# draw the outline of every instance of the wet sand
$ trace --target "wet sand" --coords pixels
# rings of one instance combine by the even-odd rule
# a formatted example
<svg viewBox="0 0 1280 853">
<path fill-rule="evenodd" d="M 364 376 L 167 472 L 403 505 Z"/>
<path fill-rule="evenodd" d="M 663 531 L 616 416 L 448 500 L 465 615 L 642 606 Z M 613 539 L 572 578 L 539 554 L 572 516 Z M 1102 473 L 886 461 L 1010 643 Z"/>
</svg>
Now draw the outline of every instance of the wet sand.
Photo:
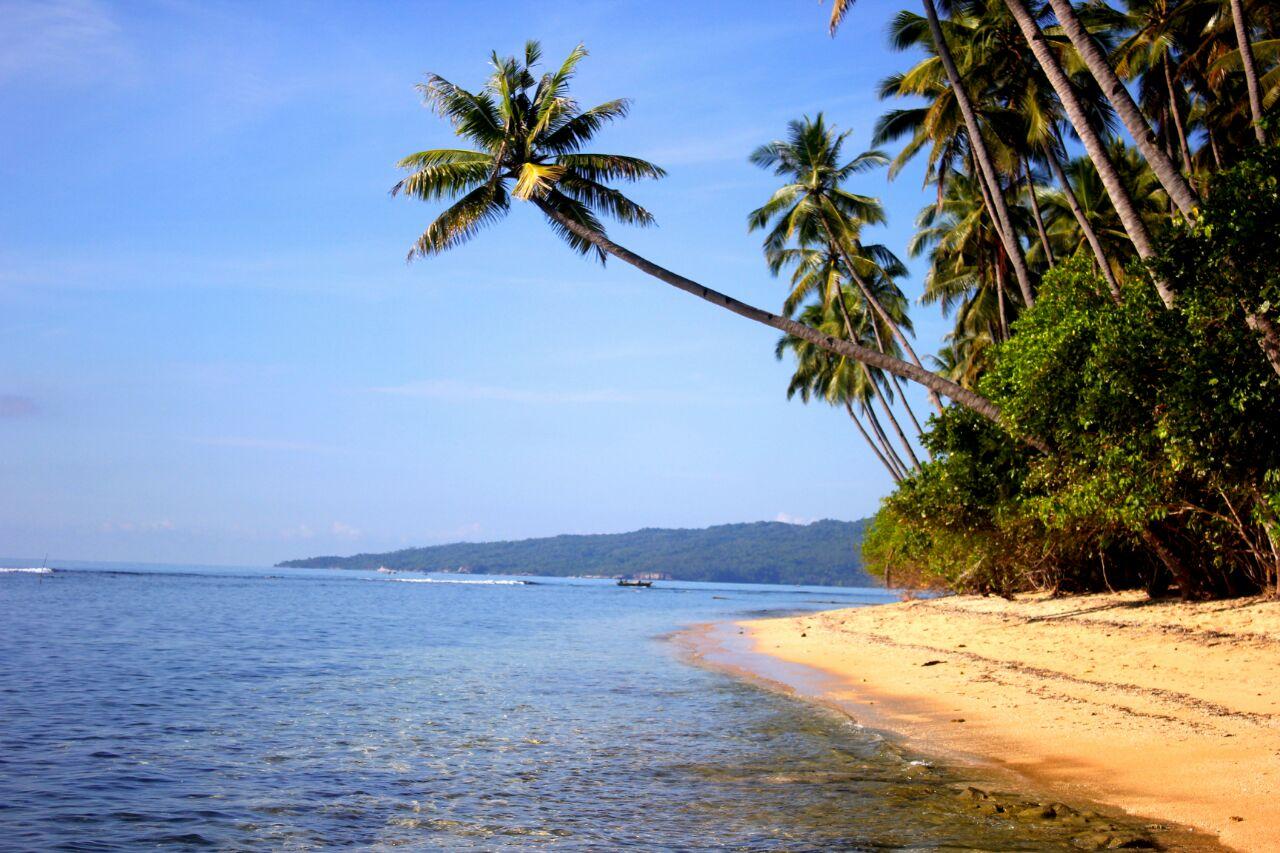
<svg viewBox="0 0 1280 853">
<path fill-rule="evenodd" d="M 737 670 L 844 711 L 861 723 L 901 734 L 916 749 L 1010 773 L 1062 799 L 1099 802 L 1148 818 L 1182 824 L 1217 835 L 1225 846 L 1248 851 L 1280 850 L 1280 602 L 1255 599 L 1205 603 L 1151 602 L 1139 593 L 1070 597 L 1024 596 L 1013 602 L 997 598 L 952 597 L 739 623 L 707 629 L 694 641 L 700 655 L 714 665 Z"/>
</svg>

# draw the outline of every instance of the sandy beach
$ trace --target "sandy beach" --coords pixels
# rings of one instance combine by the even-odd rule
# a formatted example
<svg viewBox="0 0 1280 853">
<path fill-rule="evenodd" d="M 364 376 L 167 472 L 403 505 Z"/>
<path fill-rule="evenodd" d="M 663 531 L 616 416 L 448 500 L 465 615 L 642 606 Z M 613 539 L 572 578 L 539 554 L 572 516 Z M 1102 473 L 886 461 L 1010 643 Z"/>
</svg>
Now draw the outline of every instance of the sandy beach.
<svg viewBox="0 0 1280 853">
<path fill-rule="evenodd" d="M 1280 850 L 1280 602 L 1255 599 L 1202 603 L 1152 602 L 1137 592 L 1064 598 L 1025 596 L 1016 599 L 952 597 L 739 623 L 710 632 L 700 644 L 711 663 L 743 669 L 806 697 L 839 707 L 859 722 L 903 735 L 914 748 L 1011 772 L 1059 797 L 1091 800 L 1156 820 L 1175 822 L 1216 835 L 1227 847 L 1249 851 Z"/>
</svg>

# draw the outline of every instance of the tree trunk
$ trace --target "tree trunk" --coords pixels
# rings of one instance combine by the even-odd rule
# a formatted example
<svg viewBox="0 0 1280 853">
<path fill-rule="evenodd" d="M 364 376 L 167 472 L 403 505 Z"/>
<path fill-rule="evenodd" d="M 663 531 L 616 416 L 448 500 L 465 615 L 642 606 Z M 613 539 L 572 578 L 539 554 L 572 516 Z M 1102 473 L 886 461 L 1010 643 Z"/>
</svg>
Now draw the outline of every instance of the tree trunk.
<svg viewBox="0 0 1280 853">
<path fill-rule="evenodd" d="M 1185 601 L 1204 597 L 1199 585 L 1195 581 L 1183 562 L 1166 546 L 1152 527 L 1148 525 L 1141 533 L 1143 539 L 1169 571 L 1178 584 L 1180 597 Z"/>
<path fill-rule="evenodd" d="M 875 397 L 897 434 L 901 443 L 912 462 L 915 469 L 919 469 L 920 463 L 896 418 L 893 414 L 866 364 L 859 362 L 862 373 L 868 384 L 869 394 Z M 857 339 L 842 291 L 837 294 L 836 300 L 838 304 L 848 339 L 855 342 Z M 874 327 L 874 317 L 871 323 Z"/>
<path fill-rule="evenodd" d="M 1178 101 L 1177 92 L 1170 65 L 1167 51 L 1162 57 L 1162 63 L 1169 101 L 1169 111 L 1172 118 L 1178 141 L 1180 153 L 1185 171 L 1190 174 L 1192 167 L 1191 155 Z"/>
<path fill-rule="evenodd" d="M 892 374 L 887 374 L 894 387 L 896 393 L 901 400 L 904 408 L 913 424 L 918 436 L 923 436 L 923 430 L 901 386 L 897 377 Z M 873 322 L 872 325 L 877 347 L 883 353 L 887 353 L 877 324 Z"/>
<path fill-rule="evenodd" d="M 844 406 L 849 416 L 868 445 L 876 456 L 888 471 L 896 484 L 902 482 L 902 478 L 889 462 L 860 421 L 856 415 L 849 401 L 845 399 Z"/>
<path fill-rule="evenodd" d="M 881 369 L 921 385 L 964 406 L 1008 431 L 999 408 L 988 399 L 919 366 L 849 341 L 842 341 L 804 324 L 760 309 L 702 285 L 653 263 L 608 239 L 604 234 L 584 226 L 538 199 L 533 199 L 540 210 L 558 224 L 608 254 L 671 286 L 746 318 L 810 342 L 828 351 Z M 1018 438 L 1043 453 L 1049 453 L 1048 444 L 1036 436 Z"/>
<path fill-rule="evenodd" d="M 1036 194 L 1036 190 L 1029 162 L 1024 158 L 1020 158 L 1024 173 L 1030 204 L 1036 224 L 1038 233 L 1048 266 L 1051 270 L 1055 265 L 1055 260 L 1046 230 L 1040 206 Z"/>
<path fill-rule="evenodd" d="M 1230 7 L 1237 41 L 1245 77 L 1255 136 L 1260 145 L 1266 145 L 1266 135 L 1261 123 L 1263 114 L 1257 70 L 1248 33 L 1248 26 L 1242 0 L 1230 0 Z"/>
<path fill-rule="evenodd" d="M 911 467 L 916 470 L 920 468 L 920 463 L 906 435 L 883 394 L 879 393 L 872 376 L 866 365 L 862 364 L 864 375 L 875 391 L 874 395 L 877 399 L 885 416 L 894 430 L 911 463 Z"/>
<path fill-rule="evenodd" d="M 867 403 L 865 410 L 874 434 L 879 440 L 884 451 L 890 462 L 896 466 L 900 474 L 904 479 L 910 475 L 906 465 L 893 449 L 891 443 L 872 407 Z"/>
<path fill-rule="evenodd" d="M 1081 22 L 1070 0 L 1048 0 L 1056 18 L 1087 67 L 1110 101 L 1161 184 L 1184 216 L 1191 216 L 1199 201 L 1194 191 L 1159 145 L 1149 123 L 1129 92 L 1110 65 L 1105 55 Z M 1005 0 L 1011 4 L 1022 6 L 1022 0 Z"/>
<path fill-rule="evenodd" d="M 998 220 L 994 210 L 994 204 L 992 197 L 985 184 L 979 180 L 979 188 L 983 201 L 984 208 L 988 211 L 998 233 L 999 229 Z M 997 272 L 998 277 L 1003 274 L 1002 258 L 1008 255 L 1002 256 L 998 249 L 994 253 L 994 258 L 993 265 Z M 999 246 L 1003 247 L 1003 241 L 1001 241 Z"/>
<path fill-rule="evenodd" d="M 997 257 L 995 265 L 997 300 L 999 329 L 1002 342 L 1009 339 L 1009 330 L 1006 312 L 1005 286 L 1005 278 L 1002 267 Z"/>
<path fill-rule="evenodd" d="M 1277 374 L 1280 374 L 1280 329 L 1264 314 L 1260 312 L 1247 312 L 1246 317 L 1246 324 L 1259 335 L 1259 344 L 1271 365 Z"/>
<path fill-rule="evenodd" d="M 1091 125 L 1082 104 L 1056 57 L 1045 40 L 1039 26 L 1027 9 L 1023 0 L 1004 0 L 1060 99 L 1071 123 L 1077 132 L 1095 166 L 1122 223 L 1139 256 L 1145 260 L 1152 258 L 1156 255 L 1150 235 L 1100 138 Z M 1168 308 L 1173 305 L 1173 294 L 1162 280 L 1156 278 L 1155 284 L 1162 300 Z M 1175 168 L 1174 175 L 1181 180 Z"/>
<path fill-rule="evenodd" d="M 998 174 L 982 136 L 974 109 L 955 64 L 944 36 L 934 0 L 923 0 L 930 31 L 937 52 L 963 117 L 972 150 L 979 165 L 980 179 L 986 183 L 995 204 L 997 230 L 1011 259 L 1021 292 L 1028 308 L 1035 304 L 1030 274 L 1010 216 L 998 178 Z"/>
<path fill-rule="evenodd" d="M 1049 150 L 1046 154 L 1051 168 L 1062 189 L 1069 206 L 1098 264 L 1100 272 L 1105 279 L 1113 298 L 1118 301 L 1120 297 L 1120 289 L 1113 270 L 1095 230 L 1082 209 L 1072 186 L 1064 171 L 1055 151 Z M 1059 146 L 1063 145 L 1059 137 Z"/>
<path fill-rule="evenodd" d="M 860 290 L 865 300 L 887 325 L 907 354 L 912 363 L 924 369 L 922 364 L 906 336 L 875 297 L 869 286 L 858 272 L 851 257 L 842 243 L 836 237 L 824 218 L 823 224 L 830 246 L 840 257 L 843 261 L 851 277 Z M 942 413 L 942 404 L 936 393 L 932 389 L 928 389 L 931 400 L 938 412 Z"/>
</svg>

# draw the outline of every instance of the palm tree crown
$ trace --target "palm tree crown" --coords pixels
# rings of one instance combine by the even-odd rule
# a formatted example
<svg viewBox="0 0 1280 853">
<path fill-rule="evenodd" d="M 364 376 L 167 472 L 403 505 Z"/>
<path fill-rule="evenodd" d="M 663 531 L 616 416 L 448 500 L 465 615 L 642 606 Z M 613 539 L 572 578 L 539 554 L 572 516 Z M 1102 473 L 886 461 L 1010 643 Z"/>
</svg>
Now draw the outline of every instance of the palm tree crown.
<svg viewBox="0 0 1280 853">
<path fill-rule="evenodd" d="M 848 191 L 843 185 L 852 176 L 886 164 L 889 160 L 882 152 L 874 150 L 864 152 L 843 163 L 842 148 L 848 132 L 838 133 L 826 123 L 820 112 L 814 119 L 789 121 L 786 138 L 760 146 L 750 155 L 750 162 L 787 179 L 788 183 L 776 190 L 765 204 L 750 214 L 749 223 L 752 230 L 773 226 L 766 235 L 765 252 L 771 257 L 794 241 L 803 244 L 839 242 L 854 238 L 861 224 L 882 224 L 885 220 L 884 211 L 877 199 Z"/>
<path fill-rule="evenodd" d="M 537 204 L 555 232 L 579 253 L 593 252 L 603 264 L 605 252 L 552 216 L 556 213 L 594 233 L 604 234 L 601 213 L 627 224 L 646 226 L 654 221 L 651 213 L 607 183 L 664 177 L 662 168 L 636 157 L 582 152 L 582 148 L 608 123 L 628 114 L 630 101 L 617 98 L 583 111 L 569 95 L 568 86 L 579 62 L 588 54 L 579 44 L 556 71 L 534 76 L 542 52 L 537 42 L 529 41 L 521 58 L 492 56 L 493 72 L 482 90 L 474 94 L 433 73 L 418 87 L 426 104 L 451 123 L 456 135 L 476 145 L 477 149 L 436 149 L 417 152 L 402 159 L 397 165 L 410 173 L 391 189 L 426 201 L 457 199 L 430 224 L 409 253 L 410 259 L 444 252 L 463 243 L 509 211 L 512 197 Z"/>
</svg>

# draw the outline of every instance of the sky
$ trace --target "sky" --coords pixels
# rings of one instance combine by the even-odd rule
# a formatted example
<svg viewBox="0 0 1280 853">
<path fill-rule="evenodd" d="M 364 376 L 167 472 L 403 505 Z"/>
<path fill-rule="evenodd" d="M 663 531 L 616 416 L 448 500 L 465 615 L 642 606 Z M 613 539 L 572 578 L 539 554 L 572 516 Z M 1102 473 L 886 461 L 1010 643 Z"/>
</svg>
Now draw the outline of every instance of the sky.
<svg viewBox="0 0 1280 853">
<path fill-rule="evenodd" d="M 778 179 L 746 162 L 752 148 L 782 135 L 788 120 L 820 111 L 851 134 L 849 154 L 869 148 L 879 79 L 915 61 L 886 47 L 885 26 L 901 4 L 861 0 L 835 40 L 825 31 L 829 7 L 814 0 L 589 2 L 218 3 L 181 0 L 0 0 L 0 480 L 0 555 L 77 559 L 256 564 L 316 554 L 343 554 L 448 542 L 771 520 L 852 519 L 872 514 L 892 483 L 841 410 L 785 399 L 789 367 L 772 356 L 777 333 L 702 303 L 615 261 L 604 268 L 571 252 L 526 208 L 447 256 L 405 263 L 406 251 L 439 208 L 389 195 L 402 155 L 455 144 L 447 125 L 423 107 L 413 86 L 434 71 L 467 88 L 481 86 L 490 50 L 509 55 L 536 37 L 551 63 L 582 41 L 590 51 L 573 89 L 584 106 L 623 95 L 634 99 L 632 115 L 597 138 L 596 150 L 644 156 L 668 169 L 668 178 L 633 188 L 660 223 L 647 231 L 614 225 L 610 236 L 655 261 L 742 299 L 777 311 L 786 287 L 767 272 L 745 215 L 767 198 Z M 883 171 L 860 177 L 854 189 L 883 198 L 890 224 L 865 234 L 905 256 L 915 214 L 929 200 L 916 165 L 890 183 Z M 913 307 L 921 352 L 935 350 L 948 325 L 935 306 Z M 917 298 L 924 266 L 916 260 L 903 289 Z"/>
</svg>

